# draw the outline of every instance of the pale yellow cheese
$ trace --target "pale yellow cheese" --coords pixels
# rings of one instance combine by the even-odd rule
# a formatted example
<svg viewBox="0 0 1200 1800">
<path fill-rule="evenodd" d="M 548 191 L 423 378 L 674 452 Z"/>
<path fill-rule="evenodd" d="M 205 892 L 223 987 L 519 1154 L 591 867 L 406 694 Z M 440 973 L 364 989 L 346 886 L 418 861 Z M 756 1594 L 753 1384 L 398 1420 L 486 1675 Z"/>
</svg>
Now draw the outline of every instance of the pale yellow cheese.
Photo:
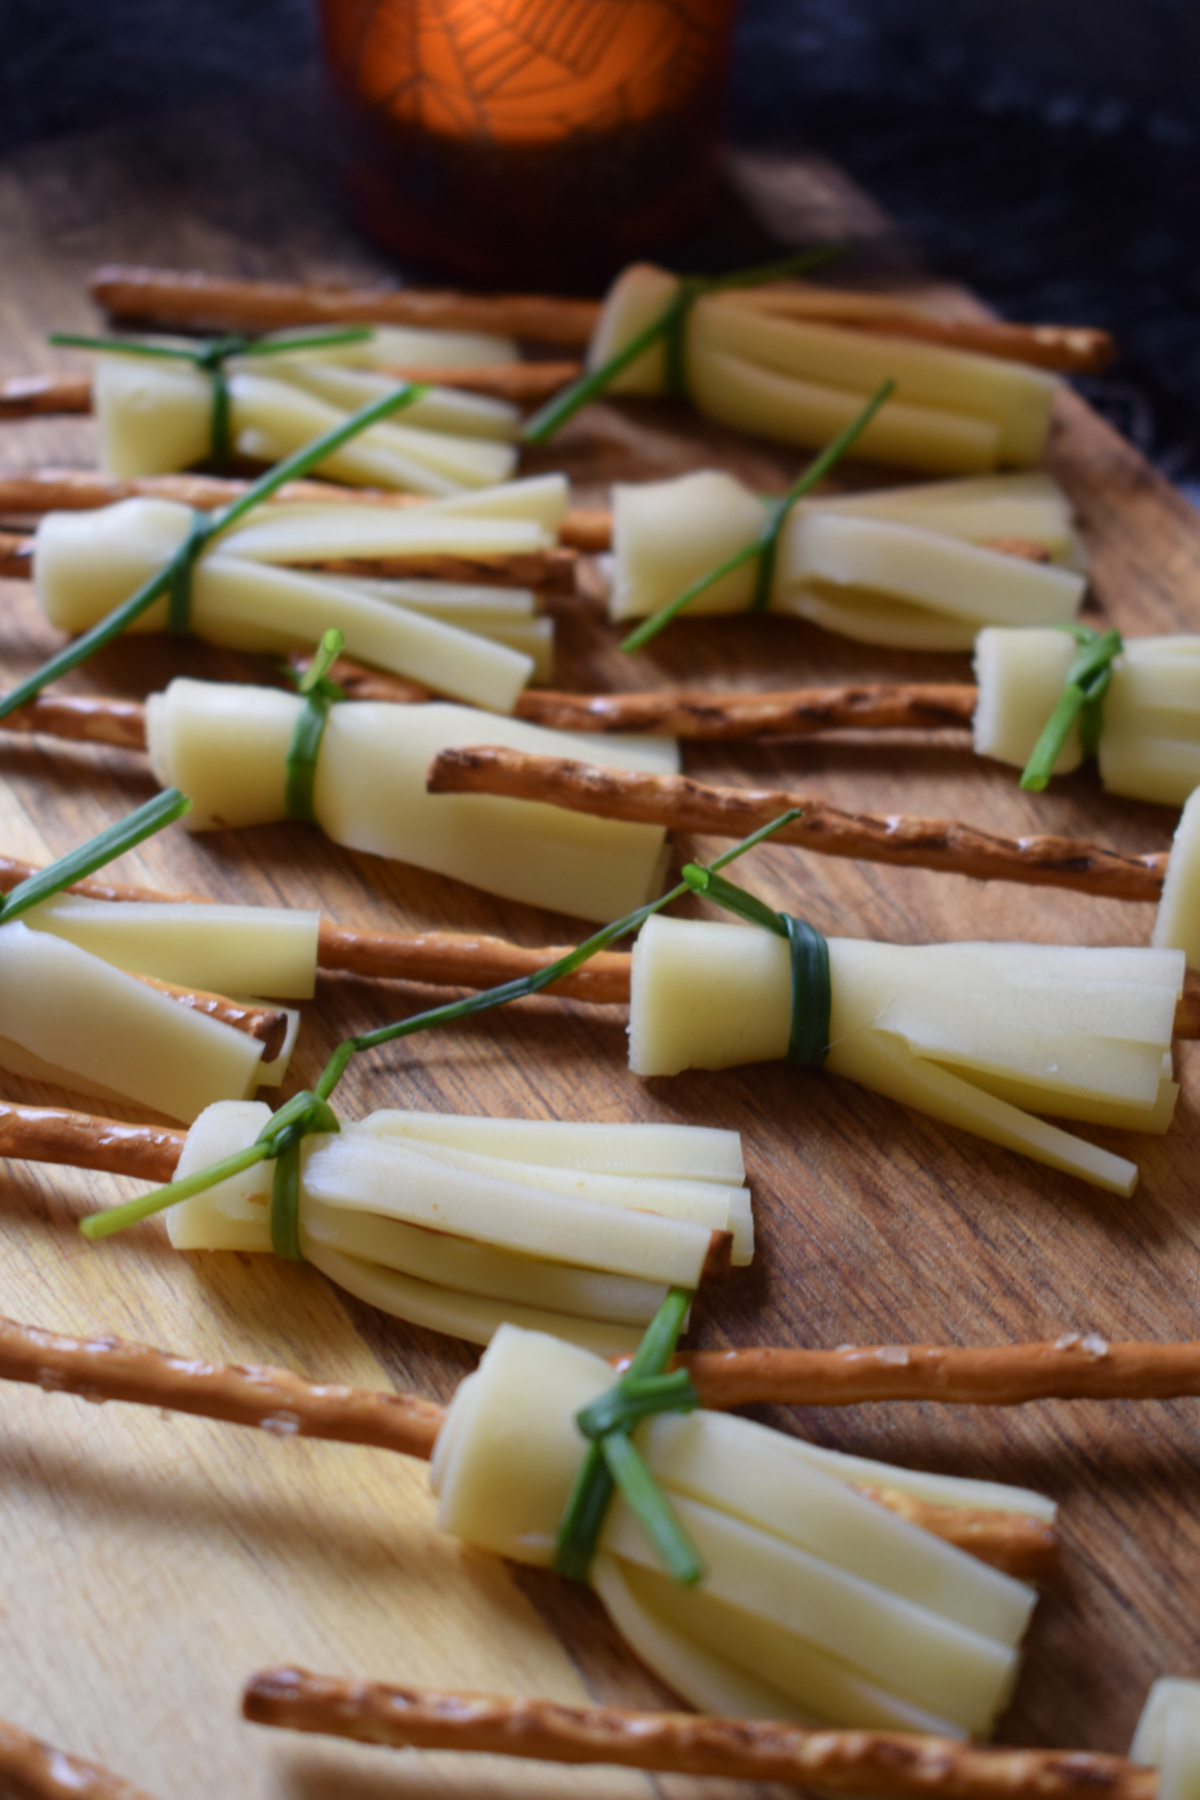
<svg viewBox="0 0 1200 1800">
<path fill-rule="evenodd" d="M 1016 539 L 1039 544 L 1055 562 L 1082 569 L 1084 558 L 1069 498 L 1053 477 L 1043 470 L 1026 470 L 925 482 L 800 500 L 797 511 L 821 510 L 886 519 L 974 542 Z"/>
<path fill-rule="evenodd" d="M 981 624 L 1015 625 L 1070 621 L 1082 598 L 1086 581 L 1078 572 L 1010 556 L 971 542 L 969 534 L 931 529 L 915 509 L 910 516 L 875 515 L 865 503 L 852 509 L 807 502 L 794 508 L 783 525 L 772 573 L 768 604 L 772 610 L 803 616 L 824 627 L 864 641 L 940 649 L 970 648 Z M 617 620 L 655 613 L 735 555 L 756 545 L 768 517 L 766 503 L 727 473 L 699 471 L 666 482 L 615 486 L 610 617 Z M 689 613 L 738 612 L 751 605 L 760 565 L 750 559 L 687 604 Z M 953 515 L 953 504 L 945 501 L 940 516 Z"/>
<path fill-rule="evenodd" d="M 406 608 L 392 590 L 269 565 L 353 554 L 388 554 L 408 543 L 474 552 L 513 540 L 522 548 L 542 548 L 548 539 L 542 526 L 531 521 L 438 516 L 431 526 L 419 527 L 423 509 L 416 509 L 416 536 L 402 514 L 389 515 L 384 509 L 347 506 L 299 512 L 264 509 L 244 529 L 220 538 L 197 562 L 190 576 L 190 622 L 195 634 L 213 643 L 254 652 L 285 652 L 318 642 L 326 628 L 340 629 L 349 655 L 447 694 L 496 711 L 510 711 L 535 668 L 534 657 L 472 628 L 470 611 L 460 605 L 460 619 Z M 39 524 L 34 555 L 35 592 L 50 623 L 74 634 L 95 625 L 161 568 L 189 535 L 193 514 L 180 504 L 149 498 L 133 498 L 94 512 L 48 514 Z M 164 629 L 168 617 L 164 598 L 133 623 L 136 630 Z M 548 647 L 549 630 L 531 635 Z"/>
<path fill-rule="evenodd" d="M 736 428 L 788 442 L 822 445 L 851 421 L 885 378 L 895 379 L 898 390 L 864 432 L 855 448 L 860 454 L 934 472 L 971 472 L 1036 462 L 1042 454 L 1057 381 L 1043 371 L 1006 360 L 899 337 L 856 331 L 846 325 L 802 317 L 787 302 L 773 311 L 769 290 L 728 291 L 703 296 L 688 311 L 683 322 L 687 391 L 701 411 Z M 679 279 L 650 265 L 635 265 L 623 271 L 607 297 L 589 350 L 588 367 L 597 368 L 663 314 L 679 290 Z M 662 393 L 668 364 L 661 340 L 612 381 L 612 392 Z M 878 310 L 878 302 L 849 297 L 844 317 Z"/>
<path fill-rule="evenodd" d="M 1156 947 L 1183 950 L 1190 968 L 1200 968 L 1200 792 L 1198 788 L 1184 804 L 1171 846 L 1152 941 Z"/>
<path fill-rule="evenodd" d="M 686 1589 L 655 1571 L 600 1553 L 593 1562 L 592 1583 L 620 1633 L 639 1657 L 698 1710 L 729 1717 L 786 1720 L 804 1725 L 929 1732 L 943 1737 L 964 1738 L 967 1733 L 951 1721 L 908 1704 L 850 1669 L 745 1611 Z M 728 1656 L 734 1642 L 742 1655 L 768 1670 L 768 1679 L 760 1680 Z M 802 1708 L 777 1683 L 786 1667 L 793 1687 L 801 1687 L 808 1704 Z"/>
<path fill-rule="evenodd" d="M 1159 1769 L 1155 1800 L 1200 1800 L 1200 1682 L 1161 1677 L 1152 1684 L 1130 1747 L 1130 1761 Z"/>
<path fill-rule="evenodd" d="M 655 1123 L 583 1123 L 549 1120 L 507 1120 L 388 1109 L 369 1114 L 362 1122 L 363 1129 L 404 1136 L 526 1163 L 545 1163 L 559 1169 L 592 1170 L 619 1175 L 653 1175 L 677 1180 L 690 1179 L 741 1186 L 746 1176 L 739 1132 L 712 1127 Z"/>
<path fill-rule="evenodd" d="M 496 334 L 421 327 L 372 326 L 365 339 L 329 346 L 310 345 L 293 353 L 299 360 L 378 369 L 393 369 L 422 365 L 428 367 L 476 367 L 500 363 L 511 363 L 519 359 L 519 347 L 514 339 Z M 289 336 L 306 335 L 301 328 L 265 334 L 265 342 L 285 341 Z"/>
<path fill-rule="evenodd" d="M 284 998 L 311 999 L 315 987 L 320 911 L 259 906 L 93 900 L 77 894 L 60 894 L 25 913 L 24 922 L 32 929 L 62 937 L 115 966 L 179 985 L 192 986 L 231 996 L 252 993 Z"/>
<path fill-rule="evenodd" d="M 1004 630 L 993 628 L 981 631 L 975 645 L 974 670 L 978 691 L 973 723 L 975 753 L 1024 768 L 1063 691 L 1067 672 L 1079 648 L 1069 633 L 1037 629 Z M 1053 766 L 1053 773 L 1066 773 L 1079 766 L 1082 756 L 1077 724 L 1071 730 Z"/>
<path fill-rule="evenodd" d="M 515 438 L 520 427 L 520 409 L 505 401 L 458 388 L 433 387 L 402 410 L 405 423 L 423 429 L 504 442 Z M 271 374 L 349 413 L 395 390 L 396 378 L 375 370 L 298 357 L 270 363 Z M 245 359 L 240 366 L 261 369 L 264 365 L 256 359 Z"/>
<path fill-rule="evenodd" d="M 64 939 L 29 928 L 19 920 L 0 927 L 0 1062 L 20 1073 L 51 1080 L 76 1091 L 120 1095 L 168 1117 L 188 1122 L 216 1100 L 248 1096 L 261 1078 L 262 1044 L 247 1034 L 185 1006 Z"/>
</svg>

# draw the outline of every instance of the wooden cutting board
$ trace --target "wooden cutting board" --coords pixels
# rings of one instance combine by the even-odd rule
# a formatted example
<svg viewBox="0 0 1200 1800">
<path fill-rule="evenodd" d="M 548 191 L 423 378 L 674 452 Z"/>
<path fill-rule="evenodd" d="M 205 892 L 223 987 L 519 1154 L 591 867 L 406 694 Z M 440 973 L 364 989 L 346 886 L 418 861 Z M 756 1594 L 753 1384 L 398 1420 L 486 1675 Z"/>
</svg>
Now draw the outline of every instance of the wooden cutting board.
<svg viewBox="0 0 1200 1800">
<path fill-rule="evenodd" d="M 575 1793 L 647 1791 L 640 1777 L 399 1757 L 262 1733 L 237 1718 L 239 1685 L 252 1668 L 286 1658 L 332 1673 L 659 1705 L 669 1697 L 624 1651 L 589 1594 L 438 1541 L 420 1467 L 393 1457 L 0 1388 L 0 1714 L 178 1800 Z M 1142 1186 L 1129 1202 L 1097 1192 L 828 1077 L 775 1067 L 640 1083 L 625 1071 L 623 1013 L 543 999 L 359 1061 L 338 1100 L 354 1114 L 390 1104 L 538 1117 L 714 1121 L 743 1131 L 760 1229 L 757 1261 L 698 1310 L 697 1344 L 992 1341 L 1080 1332 L 1170 1338 L 1195 1335 L 1199 1233 L 1192 1177 L 1200 1144 L 1200 1051 L 1182 1048 L 1183 1100 L 1166 1139 L 1093 1134 L 1142 1162 Z M 773 1422 L 839 1448 L 1040 1487 L 1062 1502 L 1063 1566 L 1038 1606 L 1021 1683 L 1000 1735 L 1008 1741 L 1125 1749 L 1148 1682 L 1158 1674 L 1200 1675 L 1193 1597 L 1200 1574 L 1200 1430 L 1194 1404 L 1045 1404 L 1012 1413 L 899 1405 L 785 1414 Z M 123 1189 L 115 1179 L 8 1164 L 0 1186 L 0 1312 L 69 1331 L 126 1333 L 196 1354 L 279 1361 L 338 1380 L 400 1384 L 446 1398 L 474 1353 L 368 1313 L 307 1271 L 256 1257 L 178 1257 L 155 1224 L 103 1248 L 86 1246 L 74 1221 Z M 0 170 L 0 230 L 9 249 L 0 312 L 0 373 L 48 367 L 44 330 L 96 325 L 80 284 L 89 265 L 113 257 L 262 275 L 364 276 L 378 265 L 284 157 L 257 148 L 253 189 L 201 181 L 196 170 L 252 166 L 226 139 L 164 161 L 177 139 L 136 132 L 44 148 Z M 949 814 L 1001 831 L 1062 830 L 1137 851 L 1166 847 L 1175 820 L 1167 810 L 1105 798 L 1088 774 L 1025 797 L 1011 774 L 929 741 L 895 748 L 848 742 L 688 748 L 685 766 L 701 778 L 795 786 L 847 806 Z M 490 930 L 530 943 L 560 941 L 578 926 L 425 874 L 336 849 L 299 825 L 191 838 L 175 827 L 117 870 L 125 878 L 245 900 L 319 904 L 343 923 Z M 831 932 L 914 942 L 982 936 L 1093 943 L 1146 942 L 1152 909 L 766 850 L 746 873 L 760 892 Z M 1062 394 L 1051 463 L 1076 500 L 1094 567 L 1093 617 L 1136 632 L 1200 624 L 1200 520 L 1072 393 Z M 780 619 L 685 623 L 630 662 L 587 600 L 558 601 L 561 686 L 762 685 L 841 680 L 969 678 L 966 659 L 873 651 Z M 152 783 L 138 756 L 0 737 L 0 849 L 37 860 L 62 852 L 148 796 Z M 764 488 L 782 488 L 798 459 L 705 426 L 677 408 L 597 407 L 575 423 L 552 458 L 587 486 L 720 463 Z M 838 230 L 887 237 L 868 199 L 826 164 L 742 158 L 734 177 L 784 242 Z M 309 1082 L 338 1038 L 426 1004 L 423 990 L 329 976 L 308 1011 L 294 1079 Z M 180 672 L 262 679 L 263 665 L 196 646 L 137 638 L 98 659 L 76 686 L 139 697 Z M 56 642 L 20 584 L 3 589 L 0 682 L 25 674 Z M 3 427 L 0 464 L 90 459 L 91 425 L 53 421 Z M 10 1098 L 65 1099 L 8 1077 Z M 690 839 L 675 846 L 680 858 L 715 848 Z M 950 311 L 973 302 L 944 289 Z"/>
</svg>

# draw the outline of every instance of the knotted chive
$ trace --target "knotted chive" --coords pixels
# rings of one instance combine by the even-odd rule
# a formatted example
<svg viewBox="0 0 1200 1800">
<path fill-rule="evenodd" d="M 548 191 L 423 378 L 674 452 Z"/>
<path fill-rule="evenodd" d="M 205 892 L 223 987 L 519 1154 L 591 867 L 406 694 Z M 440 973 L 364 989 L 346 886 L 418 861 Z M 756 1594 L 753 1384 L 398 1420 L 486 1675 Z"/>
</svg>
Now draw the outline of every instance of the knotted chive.
<svg viewBox="0 0 1200 1800">
<path fill-rule="evenodd" d="M 1019 784 L 1022 790 L 1040 792 L 1047 787 L 1056 762 L 1074 725 L 1078 720 L 1081 747 L 1085 757 L 1095 756 L 1100 744 L 1103 701 L 1110 685 L 1113 660 L 1124 650 L 1120 633 L 1113 628 L 1101 634 L 1085 624 L 1067 624 L 1054 627 L 1068 632 L 1080 647 L 1067 672 L 1063 691 L 1028 760 Z"/>
<path fill-rule="evenodd" d="M 791 1023 L 785 1060 L 799 1066 L 821 1068 L 828 1057 L 832 993 L 828 940 L 808 922 L 789 914 L 776 912 L 756 896 L 707 868 L 686 864 L 681 873 L 694 892 L 700 893 L 734 914 L 789 941 L 792 990 Z"/>
<path fill-rule="evenodd" d="M 559 392 L 526 422 L 520 434 L 523 442 L 540 445 L 548 442 L 582 407 L 606 391 L 615 378 L 660 340 L 665 342 L 668 391 L 681 398 L 685 393 L 683 332 L 687 314 L 698 299 L 713 292 L 763 285 L 819 267 L 844 254 L 844 245 L 819 246 L 769 263 L 715 277 L 683 276 L 663 312 L 595 370 L 587 371 Z"/>
<path fill-rule="evenodd" d="M 289 481 L 300 478 L 356 436 L 429 391 L 425 385 L 402 382 L 394 391 L 373 401 L 267 471 L 233 501 L 209 516 L 199 514 L 189 537 L 156 574 L 148 578 L 132 596 L 36 670 L 31 676 L 0 698 L 0 720 L 38 696 L 46 686 L 80 665 L 118 636 L 162 596 L 176 590 L 178 582 L 186 582 L 200 551 Z"/>
<path fill-rule="evenodd" d="M 848 452 L 895 389 L 896 382 L 889 378 L 881 384 L 858 415 L 831 441 L 783 496 L 768 501 L 765 521 L 754 541 L 694 582 L 685 591 L 635 628 L 622 642 L 619 648 L 628 654 L 641 649 L 694 600 L 725 577 L 756 558 L 758 562 L 755 586 L 748 611 L 765 610 L 769 604 L 780 538 L 784 524 L 793 506 L 817 485 Z"/>
<path fill-rule="evenodd" d="M 219 466 L 228 463 L 232 456 L 230 395 L 225 364 L 233 357 L 269 356 L 314 348 L 325 348 L 365 341 L 373 335 L 369 326 L 328 329 L 260 340 L 239 334 L 225 334 L 193 346 L 164 344 L 134 339 L 97 337 L 59 332 L 49 334 L 48 342 L 56 346 L 82 348 L 102 352 L 189 362 L 209 376 L 212 384 L 211 457 Z"/>
<path fill-rule="evenodd" d="M 292 734 L 286 761 L 285 811 L 287 818 L 311 824 L 316 824 L 313 801 L 317 760 L 331 705 L 345 699 L 345 692 L 326 672 L 344 648 L 344 637 L 340 629 L 332 628 L 326 631 L 307 671 L 297 682 L 297 690 L 305 702 Z"/>
<path fill-rule="evenodd" d="M 349 1039 L 335 1049 L 313 1090 L 294 1097 L 270 1119 L 256 1143 L 216 1165 L 81 1221 L 79 1230 L 91 1240 L 106 1238 L 166 1209 L 287 1148 L 293 1126 L 303 1125 L 299 1134 L 337 1129 L 336 1118 L 327 1104 L 354 1055 L 415 1034 L 446 1025 L 536 993 L 569 974 L 692 889 L 685 879 L 659 898 L 607 926 L 556 961 L 527 976 Z M 731 848 L 704 868 L 714 872 L 734 861 L 801 815 L 793 808 Z"/>
<path fill-rule="evenodd" d="M 667 1571 L 683 1585 L 692 1585 L 703 1576 L 703 1564 L 629 1434 L 635 1422 L 654 1413 L 695 1410 L 700 1398 L 685 1370 L 664 1378 L 663 1373 L 675 1350 L 693 1295 L 686 1289 L 672 1288 L 645 1333 L 627 1371 L 617 1383 L 576 1415 L 576 1425 L 590 1441 L 577 1474 L 558 1530 L 553 1568 L 566 1577 L 586 1583 L 609 1506 L 617 1487 L 636 1514 Z"/>
</svg>

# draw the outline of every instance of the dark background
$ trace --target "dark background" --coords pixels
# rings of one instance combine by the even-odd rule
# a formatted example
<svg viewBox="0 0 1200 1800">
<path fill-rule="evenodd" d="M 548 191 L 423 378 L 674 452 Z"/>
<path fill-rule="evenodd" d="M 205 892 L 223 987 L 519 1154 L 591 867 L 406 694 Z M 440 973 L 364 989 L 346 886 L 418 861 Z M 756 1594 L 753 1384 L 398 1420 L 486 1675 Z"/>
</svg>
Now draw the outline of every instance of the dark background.
<svg viewBox="0 0 1200 1800">
<path fill-rule="evenodd" d="M 817 148 L 837 160 L 870 189 L 941 273 L 967 281 L 1009 317 L 1089 322 L 1115 330 L 1125 352 L 1114 374 L 1088 387 L 1090 397 L 1200 501 L 1200 245 L 1195 224 L 1200 161 L 1194 95 L 1200 73 L 1200 7 L 1192 0 L 831 0 L 744 0 L 735 48 L 732 123 L 738 141 L 756 146 Z M 314 0 L 0 0 L 0 157 L 55 135 L 128 126 L 130 119 L 188 120 L 184 158 L 205 153 L 199 115 L 214 139 L 232 127 L 262 144 L 264 155 L 297 157 L 324 182 Z"/>
</svg>

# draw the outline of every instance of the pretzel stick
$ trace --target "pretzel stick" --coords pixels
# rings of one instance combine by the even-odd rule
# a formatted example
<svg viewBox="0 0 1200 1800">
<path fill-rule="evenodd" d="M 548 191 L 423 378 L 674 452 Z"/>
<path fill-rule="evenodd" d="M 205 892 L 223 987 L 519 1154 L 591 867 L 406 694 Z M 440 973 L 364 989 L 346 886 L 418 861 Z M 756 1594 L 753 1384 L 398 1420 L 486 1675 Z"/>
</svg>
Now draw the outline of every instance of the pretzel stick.
<svg viewBox="0 0 1200 1800">
<path fill-rule="evenodd" d="M 90 377 L 58 374 L 33 374 L 0 379 L 0 420 L 46 415 L 86 414 L 92 411 L 92 385 Z"/>
<path fill-rule="evenodd" d="M 58 1750 L 6 1721 L 0 1721 L 0 1790 L 7 1800 L 149 1800 L 144 1792 L 104 1769 Z"/>
<path fill-rule="evenodd" d="M 1116 343 L 1109 332 L 1089 327 L 1053 325 L 1026 325 L 995 321 L 938 320 L 909 313 L 865 318 L 830 320 L 840 325 L 879 334 L 925 340 L 947 347 L 980 353 L 1071 374 L 1098 373 L 1108 368 L 1116 355 Z"/>
<path fill-rule="evenodd" d="M 1137 1342 L 1109 1343 L 1095 1334 L 1072 1334 L 1053 1341 L 986 1347 L 923 1345 L 845 1346 L 834 1350 L 756 1348 L 682 1353 L 675 1361 L 689 1372 L 706 1406 L 717 1410 L 767 1401 L 785 1405 L 847 1405 L 898 1399 L 1010 1407 L 1041 1399 L 1163 1399 L 1200 1395 L 1200 1340 L 1168 1344 Z"/>
<path fill-rule="evenodd" d="M 1042 835 L 1011 840 L 957 822 L 906 815 L 878 816 L 845 812 L 817 799 L 782 791 L 705 786 L 684 776 L 662 776 L 484 746 L 444 750 L 431 763 L 426 784 L 430 793 L 486 793 L 542 802 L 605 818 L 660 826 L 686 833 L 742 837 L 796 807 L 804 816 L 777 832 L 774 840 L 830 855 L 956 872 L 977 879 L 1001 879 L 1036 885 L 1052 885 L 1114 898 L 1155 901 L 1160 898 L 1168 854 L 1124 855 L 1076 840 Z"/>
<path fill-rule="evenodd" d="M 104 696 L 44 693 L 7 716 L 2 727 L 14 732 L 47 735 L 63 740 L 102 743 L 128 749 L 144 750 L 146 746 L 145 709 L 143 703 Z"/>
<path fill-rule="evenodd" d="M 267 1365 L 240 1366 L 179 1357 L 148 1346 L 108 1336 L 79 1339 L 0 1319 L 0 1379 L 37 1385 L 49 1392 L 66 1392 L 90 1399 L 121 1400 L 279 1432 L 363 1445 L 428 1459 L 446 1409 L 418 1396 L 312 1382 L 285 1369 Z"/>
<path fill-rule="evenodd" d="M 87 285 L 94 300 L 116 318 L 146 319 L 223 330 L 263 331 L 295 325 L 363 322 L 494 333 L 534 342 L 575 346 L 587 345 L 601 308 L 597 302 L 537 295 L 477 295 L 441 290 L 252 281 L 137 266 L 106 265 L 92 272 Z"/>
<path fill-rule="evenodd" d="M 904 730 L 968 729 L 978 694 L 972 685 L 930 683 L 802 689 L 774 694 L 744 693 L 662 692 L 577 695 L 548 691 L 526 692 L 517 699 L 516 715 L 553 729 L 593 732 L 649 731 L 698 740 L 743 740 L 765 735 L 814 735 L 841 729 Z M 112 700 L 99 696 L 44 696 L 7 718 L 4 727 L 138 747 L 145 745 L 139 704 Z M 426 690 L 407 679 L 372 670 L 347 658 L 339 658 L 331 671 L 352 698 L 409 702 Z M 310 658 L 296 656 L 292 666 L 304 670 Z"/>
<path fill-rule="evenodd" d="M 40 1386 L 43 1390 L 148 1405 L 279 1432 L 359 1444 L 429 1459 L 446 1409 L 419 1396 L 319 1384 L 277 1367 L 226 1365 L 185 1358 L 109 1336 L 79 1340 L 0 1318 L 0 1378 Z M 989 1563 L 1024 1578 L 1044 1572 L 1056 1551 L 1055 1533 L 1043 1521 L 1014 1513 L 938 1506 L 917 1501 L 890 1488 L 869 1489 L 870 1498 Z"/>
<path fill-rule="evenodd" d="M 435 931 L 403 933 L 350 928 L 322 918 L 318 935 L 318 967 L 377 978 L 420 982 L 435 986 L 490 987 L 529 975 L 566 955 L 572 946 L 523 947 L 495 937 Z M 573 973 L 545 989 L 545 993 L 603 1003 L 628 1003 L 630 982 L 628 953 L 602 951 Z M 159 903 L 213 904 L 198 895 L 168 893 L 94 876 L 71 885 L 66 891 L 101 900 Z M 0 893 L 6 893 L 38 871 L 38 866 L 0 856 Z"/>
<path fill-rule="evenodd" d="M 385 372 L 397 378 L 445 388 L 463 389 L 513 402 L 538 402 L 550 398 L 578 377 L 582 367 L 579 362 L 539 362 L 516 361 L 482 365 L 409 365 L 388 368 Z"/>
<path fill-rule="evenodd" d="M 0 532 L 0 578 L 17 579 L 28 579 L 31 569 L 34 541 L 32 537 L 25 534 Z"/>
<path fill-rule="evenodd" d="M 252 1722 L 394 1747 L 471 1751 L 572 1764 L 604 1763 L 663 1772 L 782 1783 L 905 1800 L 1154 1800 L 1159 1772 L 1113 1756 L 1086 1752 L 995 1748 L 900 1732 L 819 1730 L 770 1721 L 587 1707 L 323 1678 L 293 1667 L 254 1674 L 243 1692 L 243 1715 Z"/>
<path fill-rule="evenodd" d="M 122 478 L 88 470 L 49 467 L 0 476 L 0 516 L 37 515 L 56 510 L 90 510 L 138 495 L 174 499 L 202 510 L 211 510 L 239 498 L 250 484 L 245 480 L 190 473 L 178 473 Z M 316 480 L 299 480 L 280 487 L 266 504 L 295 503 L 366 505 L 388 509 L 405 509 L 430 503 L 426 497 L 368 488 L 352 488 Z M 560 542 L 566 547 L 593 552 L 608 549 L 611 539 L 611 514 L 603 508 L 571 508 L 559 531 Z"/>
<path fill-rule="evenodd" d="M 187 1132 L 169 1127 L 127 1124 L 67 1109 L 26 1106 L 0 1101 L 0 1157 L 95 1170 L 161 1183 L 171 1180 L 183 1148 Z"/>
</svg>

